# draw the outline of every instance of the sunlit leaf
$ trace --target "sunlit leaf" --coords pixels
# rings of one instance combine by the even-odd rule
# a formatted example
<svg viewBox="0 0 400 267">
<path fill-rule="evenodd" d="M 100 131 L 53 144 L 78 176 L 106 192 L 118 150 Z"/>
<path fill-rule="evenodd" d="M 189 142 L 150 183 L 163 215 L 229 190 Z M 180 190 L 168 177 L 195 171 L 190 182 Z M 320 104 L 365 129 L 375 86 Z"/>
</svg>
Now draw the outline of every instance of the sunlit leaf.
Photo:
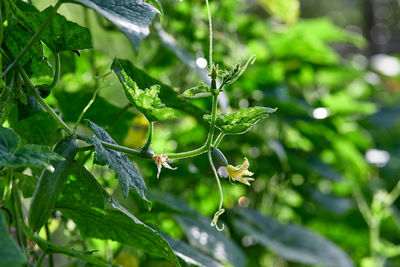
<svg viewBox="0 0 400 267">
<path fill-rule="evenodd" d="M 218 114 L 216 121 L 216 127 L 218 128 L 226 134 L 240 134 L 244 133 L 248 131 L 260 120 L 269 116 L 267 115 L 273 113 L 277 110 L 275 109 L 264 107 L 253 107 L 246 109 L 241 109 L 233 113 L 227 114 Z M 211 121 L 211 115 L 205 115 L 203 118 L 209 122 Z"/>
<path fill-rule="evenodd" d="M 103 166 L 107 165 L 114 170 L 116 179 L 118 179 L 122 189 L 125 197 L 128 197 L 131 188 L 144 200 L 147 207 L 150 208 L 152 203 L 146 198 L 146 185 L 142 177 L 134 165 L 124 153 L 110 149 L 111 148 L 106 148 L 101 144 L 101 140 L 113 144 L 117 144 L 109 135 L 104 129 L 89 121 L 90 128 L 94 131 L 95 135 L 90 138 L 90 142 L 95 146 L 95 163 Z"/>
<path fill-rule="evenodd" d="M 0 266 L 16 267 L 20 267 L 24 265 L 27 261 L 25 254 L 21 250 L 9 234 L 3 213 L 0 210 Z"/>
<path fill-rule="evenodd" d="M 254 63 L 256 59 L 256 58 L 255 54 L 248 59 L 246 63 L 242 66 L 239 64 L 235 65 L 232 70 L 228 71 L 225 71 L 221 74 L 222 84 L 227 85 L 234 83 L 244 72 L 248 67 L 250 65 Z"/>
<path fill-rule="evenodd" d="M 139 88 L 146 88 L 150 87 L 155 84 L 160 85 L 160 91 L 158 95 L 162 102 L 169 107 L 183 111 L 201 120 L 203 116 L 206 112 L 205 110 L 193 104 L 185 98 L 179 97 L 179 94 L 170 86 L 166 85 L 158 80 L 155 79 L 149 75 L 144 71 L 134 66 L 130 61 L 126 60 L 118 59 L 118 61 L 128 76 L 133 78 L 135 82 Z"/>
<path fill-rule="evenodd" d="M 33 77 L 48 76 L 52 76 L 53 74 L 51 67 L 49 63 L 43 54 L 43 49 L 42 45 L 39 41 L 34 43 L 29 47 L 28 51 L 21 59 L 20 64 L 26 69 L 28 73 L 33 73 Z M 28 31 L 18 24 L 11 24 L 9 34 L 5 42 L 12 55 L 16 57 L 19 53 L 29 41 L 34 33 Z"/>
<path fill-rule="evenodd" d="M 151 5 L 140 0 L 119 0 L 115 1 L 103 0 L 68 0 L 78 2 L 91 8 L 106 18 L 124 32 L 136 49 L 138 48 L 140 43 L 149 33 L 149 27 L 155 15 L 159 13 L 157 9 Z"/>
<path fill-rule="evenodd" d="M 185 90 L 182 94 L 182 96 L 190 98 L 205 97 L 209 96 L 211 95 L 211 91 L 210 87 L 205 84 L 206 83 L 200 82 L 202 83 L 198 86 Z"/>
<path fill-rule="evenodd" d="M 74 163 L 71 167 L 69 176 L 64 189 L 57 203 L 56 207 L 61 211 L 64 216 L 73 220 L 84 237 L 90 237 L 102 239 L 110 239 L 133 247 L 155 256 L 164 258 L 178 265 L 178 261 L 171 248 L 158 232 L 146 225 L 130 213 L 111 197 L 88 171 L 83 166 L 78 163 Z"/>
<path fill-rule="evenodd" d="M 129 101 L 150 121 L 154 121 L 165 120 L 170 119 L 175 117 L 173 109 L 166 107 L 161 101 L 158 95 L 160 91 L 160 85 L 153 85 L 143 90 L 139 88 L 133 77 L 129 77 L 117 59 L 115 59 L 113 63 L 111 68 L 117 75 L 124 89 L 124 91 Z"/>
<path fill-rule="evenodd" d="M 289 225 L 282 224 L 269 217 L 264 216 L 253 210 L 247 209 L 240 209 L 238 213 L 242 216 L 233 221 L 235 227 L 238 231 L 250 236 L 260 243 L 272 250 L 285 259 L 306 264 L 314 265 L 318 265 L 330 267 L 350 267 L 354 266 L 347 254 L 330 241 L 300 226 L 288 224 Z"/>
<path fill-rule="evenodd" d="M 41 40 L 55 53 L 63 51 L 68 51 L 86 49 L 92 48 L 92 44 L 91 35 L 89 29 L 83 27 L 73 22 L 69 21 L 63 16 L 57 13 L 52 19 L 50 24 L 46 27 L 40 36 Z M 25 13 L 25 17 L 28 21 L 31 27 L 33 32 L 37 31 L 42 23 L 48 16 L 51 11 L 53 7 L 49 7 L 41 12 L 29 12 Z"/>
</svg>

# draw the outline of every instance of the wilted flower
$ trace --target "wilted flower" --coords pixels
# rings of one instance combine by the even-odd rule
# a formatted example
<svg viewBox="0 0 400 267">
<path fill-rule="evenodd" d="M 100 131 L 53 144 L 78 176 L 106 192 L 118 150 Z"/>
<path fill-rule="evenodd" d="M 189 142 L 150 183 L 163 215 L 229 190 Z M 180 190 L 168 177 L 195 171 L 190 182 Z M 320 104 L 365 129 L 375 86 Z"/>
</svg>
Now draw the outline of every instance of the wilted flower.
<svg viewBox="0 0 400 267">
<path fill-rule="evenodd" d="M 161 154 L 157 154 L 153 155 L 153 158 L 156 164 L 158 171 L 157 175 L 157 179 L 159 179 L 159 176 L 161 172 L 161 168 L 164 167 L 173 170 L 177 169 L 176 167 L 174 168 L 170 166 L 167 162 L 168 160 L 168 156 L 166 154 L 162 153 Z"/>
<path fill-rule="evenodd" d="M 229 165 L 226 168 L 230 178 L 236 181 L 238 181 L 247 185 L 250 185 L 249 181 L 253 181 L 254 179 L 250 177 L 244 177 L 245 175 L 250 176 L 254 175 L 253 174 L 252 172 L 248 171 L 249 166 L 249 162 L 247 158 L 245 158 L 245 160 L 243 164 L 236 167 Z"/>
</svg>

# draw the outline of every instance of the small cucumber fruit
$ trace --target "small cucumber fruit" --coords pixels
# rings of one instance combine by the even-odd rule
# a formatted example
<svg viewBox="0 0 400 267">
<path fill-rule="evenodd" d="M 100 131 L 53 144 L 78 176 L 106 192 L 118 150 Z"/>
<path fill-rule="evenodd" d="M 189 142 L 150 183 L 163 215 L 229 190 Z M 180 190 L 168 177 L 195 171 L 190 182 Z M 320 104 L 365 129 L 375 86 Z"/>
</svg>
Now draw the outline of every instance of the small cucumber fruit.
<svg viewBox="0 0 400 267">
<path fill-rule="evenodd" d="M 62 190 L 68 173 L 68 169 L 74 160 L 78 150 L 78 147 L 75 138 L 71 137 L 68 137 L 61 140 L 54 149 L 54 151 L 66 159 L 62 161 L 53 161 L 51 165 L 55 168 L 53 173 L 45 169 L 42 173 L 36 186 L 30 205 L 28 216 L 28 223 L 30 228 L 34 231 L 39 231 L 45 223 L 46 223 L 54 208 L 58 197 Z"/>
</svg>

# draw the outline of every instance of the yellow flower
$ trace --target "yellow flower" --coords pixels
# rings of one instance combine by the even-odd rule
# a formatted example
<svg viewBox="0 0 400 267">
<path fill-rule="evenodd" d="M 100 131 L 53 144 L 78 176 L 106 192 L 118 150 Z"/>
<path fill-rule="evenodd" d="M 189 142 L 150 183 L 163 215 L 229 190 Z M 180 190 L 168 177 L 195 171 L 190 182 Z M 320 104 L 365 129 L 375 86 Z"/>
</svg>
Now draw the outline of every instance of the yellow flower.
<svg viewBox="0 0 400 267">
<path fill-rule="evenodd" d="M 158 171 L 157 175 L 157 179 L 159 179 L 159 177 L 161 170 L 162 166 L 169 169 L 174 170 L 178 169 L 176 167 L 174 168 L 172 167 L 167 163 L 168 157 L 166 154 L 160 153 L 162 154 L 157 154 L 153 155 L 153 158 L 156 164 Z"/>
<path fill-rule="evenodd" d="M 236 181 L 238 181 L 245 184 L 250 186 L 250 185 L 249 181 L 253 181 L 254 179 L 250 177 L 244 177 L 245 175 L 250 176 L 254 175 L 253 174 L 252 172 L 248 171 L 249 166 L 249 162 L 247 158 L 245 158 L 245 160 L 243 164 L 236 167 L 229 165 L 226 168 L 230 178 Z"/>
</svg>

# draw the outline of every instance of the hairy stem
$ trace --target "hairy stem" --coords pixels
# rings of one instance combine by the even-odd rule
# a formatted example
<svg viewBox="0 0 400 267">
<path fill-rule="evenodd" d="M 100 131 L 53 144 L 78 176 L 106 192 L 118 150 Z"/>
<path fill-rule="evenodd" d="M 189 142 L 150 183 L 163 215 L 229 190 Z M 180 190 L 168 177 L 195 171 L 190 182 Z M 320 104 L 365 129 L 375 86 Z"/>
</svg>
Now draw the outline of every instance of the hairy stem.
<svg viewBox="0 0 400 267">
<path fill-rule="evenodd" d="M 213 219 L 211 223 L 211 226 L 215 226 L 217 229 L 217 230 L 221 231 L 224 229 L 224 225 L 222 223 L 222 227 L 220 229 L 217 224 L 220 216 L 225 211 L 222 207 L 223 203 L 223 193 L 222 188 L 217 171 L 216 170 L 212 160 L 211 149 L 209 149 L 208 152 L 208 156 L 209 162 L 211 167 L 218 186 L 219 191 L 220 195 L 220 199 L 218 211 L 215 214 Z"/>
<path fill-rule="evenodd" d="M 40 104 L 49 114 L 66 132 L 72 134 L 73 132 L 71 128 L 59 117 L 47 103 L 39 94 L 26 73 L 23 69 L 23 68 L 19 66 L 18 68 L 24 82 L 26 86 L 27 86 L 29 90 L 35 98 Z"/>
<path fill-rule="evenodd" d="M 217 148 L 225 135 L 223 132 L 221 132 L 216 139 L 213 144 L 214 145 L 212 146 Z"/>
<path fill-rule="evenodd" d="M 11 193 L 13 209 L 14 210 L 15 222 L 16 233 L 18 242 L 21 248 L 24 249 L 23 233 L 23 229 L 25 225 L 25 224 L 22 212 L 20 198 L 18 192 L 18 188 L 16 180 L 12 177 L 12 189 Z"/>
<path fill-rule="evenodd" d="M 206 4 L 208 13 L 209 29 L 209 64 L 210 72 L 213 66 L 213 60 L 212 56 L 213 52 L 213 37 L 212 24 L 211 13 L 209 5 L 209 1 L 207 0 L 206 0 Z"/>
<path fill-rule="evenodd" d="M 52 254 L 48 254 L 48 267 L 54 267 L 54 259 Z M 48 223 L 46 223 L 45 226 L 46 237 L 47 241 L 50 241 L 51 237 L 50 236 L 50 232 Z"/>
<path fill-rule="evenodd" d="M 4 33 L 3 18 L 2 8 L 2 4 L 0 4 L 0 47 L 3 41 Z M 3 4 L 3 1 L 2 2 Z"/>
<path fill-rule="evenodd" d="M 99 88 L 97 88 L 93 95 L 91 99 L 86 106 L 82 111 L 79 116 L 74 126 L 73 131 L 76 133 L 77 128 L 84 115 L 93 103 L 94 102 L 96 97 L 98 93 L 101 88 L 100 86 Z"/>
<path fill-rule="evenodd" d="M 44 259 L 47 254 L 47 251 L 43 251 L 36 264 L 36 267 L 42 267 L 42 263 Z"/>
<path fill-rule="evenodd" d="M 61 68 L 60 56 L 59 53 L 57 53 L 53 56 L 55 56 L 55 70 L 54 77 L 52 83 L 44 88 L 46 90 L 50 91 L 57 86 L 60 80 Z"/>
<path fill-rule="evenodd" d="M 207 148 L 211 146 L 214 135 L 215 130 L 216 114 L 217 116 L 218 95 L 213 95 L 212 98 L 212 110 L 211 119 L 210 130 L 207 139 L 206 144 Z"/>
<path fill-rule="evenodd" d="M 19 53 L 15 58 L 13 61 L 6 69 L 2 74 L 2 78 L 12 69 L 16 66 L 21 59 L 27 52 L 34 42 L 36 42 L 39 38 L 44 29 L 47 27 L 53 17 L 57 12 L 57 11 L 63 2 L 62 0 L 58 0 L 56 4 L 53 8 L 50 13 L 46 18 L 32 37 L 29 41 Z"/>
<path fill-rule="evenodd" d="M 3 195 L 1 200 L 0 201 L 0 206 L 1 208 L 8 199 L 10 195 L 11 189 L 11 185 L 13 173 L 13 169 L 11 168 L 10 167 L 7 171 L 6 182 Z"/>
<path fill-rule="evenodd" d="M 146 142 L 143 148 L 142 147 L 142 151 L 146 151 L 150 146 L 152 140 L 153 132 L 153 122 L 149 121 L 148 122 L 148 137 Z"/>
</svg>

